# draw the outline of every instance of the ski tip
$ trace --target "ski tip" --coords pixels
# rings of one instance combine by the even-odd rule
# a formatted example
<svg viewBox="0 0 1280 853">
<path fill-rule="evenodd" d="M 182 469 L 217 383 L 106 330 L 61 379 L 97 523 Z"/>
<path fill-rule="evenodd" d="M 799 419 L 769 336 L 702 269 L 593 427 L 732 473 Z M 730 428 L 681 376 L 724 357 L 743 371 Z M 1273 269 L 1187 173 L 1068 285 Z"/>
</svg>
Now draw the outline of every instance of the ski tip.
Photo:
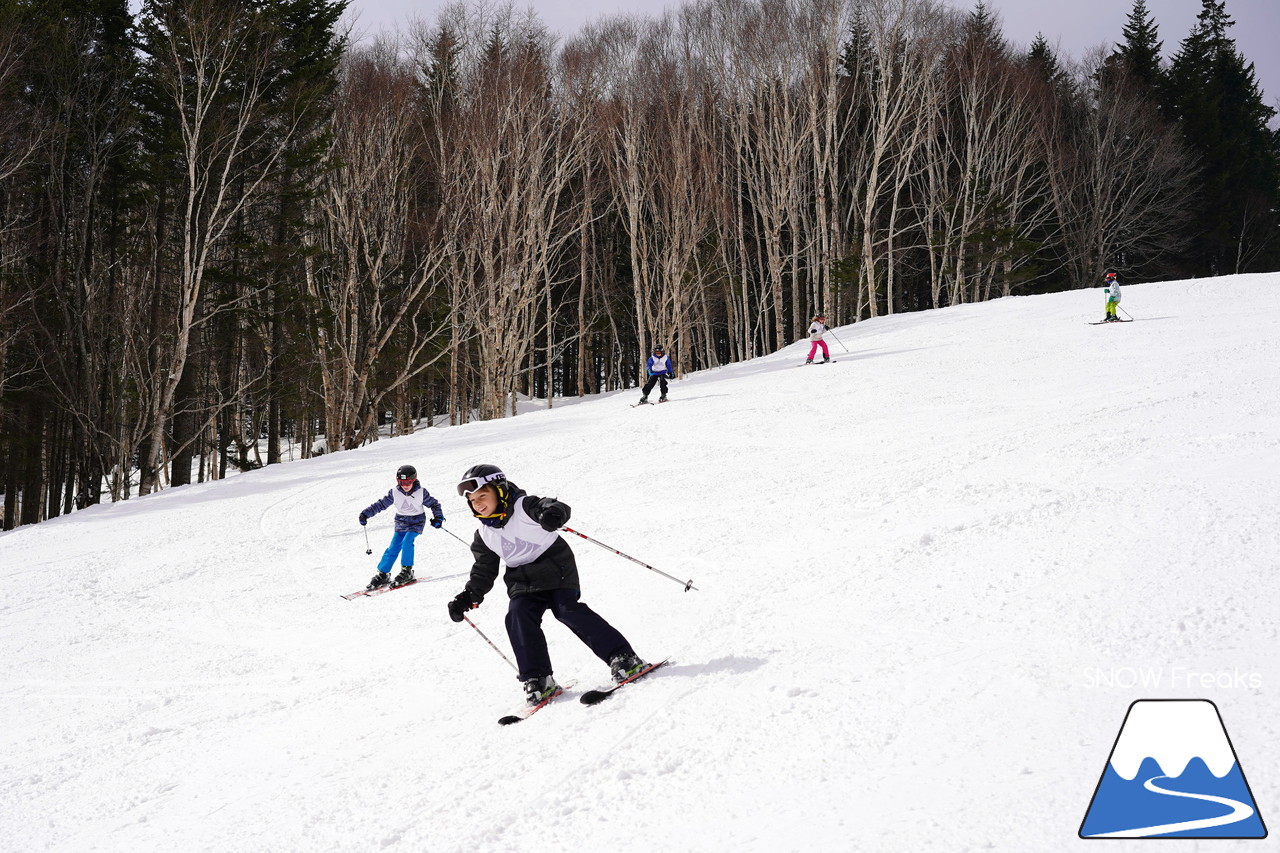
<svg viewBox="0 0 1280 853">
<path fill-rule="evenodd" d="M 565 692 L 576 684 L 576 680 L 571 680 L 558 685 L 557 691 L 535 706 L 527 707 L 515 714 L 503 716 L 498 721 L 500 725 L 510 725 L 524 720 L 565 694 Z"/>
<path fill-rule="evenodd" d="M 582 694 L 579 701 L 585 705 L 596 705 L 610 696 L 618 689 L 651 673 L 667 664 L 672 662 L 671 657 L 652 663 L 646 668 L 627 679 L 602 690 L 589 690 Z"/>
</svg>

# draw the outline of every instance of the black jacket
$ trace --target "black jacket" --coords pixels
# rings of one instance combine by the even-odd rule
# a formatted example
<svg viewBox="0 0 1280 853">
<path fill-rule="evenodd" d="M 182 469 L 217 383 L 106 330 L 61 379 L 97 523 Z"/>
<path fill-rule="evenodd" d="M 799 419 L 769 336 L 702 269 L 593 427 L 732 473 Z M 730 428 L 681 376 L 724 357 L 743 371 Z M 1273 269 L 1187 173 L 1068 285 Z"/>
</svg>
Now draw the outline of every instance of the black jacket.
<svg viewBox="0 0 1280 853">
<path fill-rule="evenodd" d="M 556 541 L 534 561 L 517 567 L 507 567 L 503 577 L 509 597 L 535 592 L 562 589 L 581 590 L 575 556 L 568 543 L 560 536 Z M 466 588 L 475 602 L 479 603 L 492 588 L 498 575 L 501 562 L 501 557 L 487 546 L 478 531 L 471 546 L 474 562 Z M 544 507 L 538 505 L 542 499 L 517 492 L 511 499 L 513 503 L 520 500 L 523 510 L 536 522 L 540 522 Z M 567 519 L 570 508 L 561 502 L 555 501 L 550 504 L 561 506 Z"/>
</svg>

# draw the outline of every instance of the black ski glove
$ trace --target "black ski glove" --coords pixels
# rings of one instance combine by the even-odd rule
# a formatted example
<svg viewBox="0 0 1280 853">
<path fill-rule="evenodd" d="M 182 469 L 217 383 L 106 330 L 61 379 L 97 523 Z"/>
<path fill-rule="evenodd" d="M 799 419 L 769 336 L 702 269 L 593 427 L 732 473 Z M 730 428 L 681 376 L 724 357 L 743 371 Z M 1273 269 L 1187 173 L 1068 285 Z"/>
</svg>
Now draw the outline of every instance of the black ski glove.
<svg viewBox="0 0 1280 853">
<path fill-rule="evenodd" d="M 431 525 L 433 528 L 440 529 L 444 521 L 444 517 L 434 517 L 431 521 Z"/>
<path fill-rule="evenodd" d="M 541 498 L 536 505 L 539 512 L 539 523 L 545 531 L 554 531 L 564 526 L 568 521 L 570 514 L 570 508 L 566 505 L 553 498 Z"/>
<path fill-rule="evenodd" d="M 466 588 L 448 603 L 447 607 L 451 620 L 455 622 L 461 622 L 466 611 L 477 608 L 483 599 L 482 595 L 479 600 L 474 599 L 470 591 Z"/>
<path fill-rule="evenodd" d="M 368 516 L 365 512 L 361 512 L 358 517 L 359 522 L 361 526 L 367 525 Z"/>
</svg>

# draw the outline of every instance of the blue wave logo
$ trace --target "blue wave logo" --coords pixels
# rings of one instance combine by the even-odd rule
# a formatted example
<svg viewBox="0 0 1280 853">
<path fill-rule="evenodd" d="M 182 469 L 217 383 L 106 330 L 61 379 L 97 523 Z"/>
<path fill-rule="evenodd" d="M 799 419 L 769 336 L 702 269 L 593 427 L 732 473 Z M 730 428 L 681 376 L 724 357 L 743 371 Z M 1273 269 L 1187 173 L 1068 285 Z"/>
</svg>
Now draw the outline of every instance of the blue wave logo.
<svg viewBox="0 0 1280 853">
<path fill-rule="evenodd" d="M 1268 834 L 1216 706 L 1208 700 L 1139 700 L 1131 704 L 1078 834 L 1083 838 L 1209 838 L 1262 839 Z"/>
</svg>

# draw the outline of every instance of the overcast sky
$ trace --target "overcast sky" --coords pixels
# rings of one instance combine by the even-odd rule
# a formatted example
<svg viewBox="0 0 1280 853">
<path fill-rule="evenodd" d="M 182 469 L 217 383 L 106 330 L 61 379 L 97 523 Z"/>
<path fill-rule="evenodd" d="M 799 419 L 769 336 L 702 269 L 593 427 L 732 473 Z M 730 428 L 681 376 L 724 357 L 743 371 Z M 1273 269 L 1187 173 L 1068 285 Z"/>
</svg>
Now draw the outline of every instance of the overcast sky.
<svg viewBox="0 0 1280 853">
<path fill-rule="evenodd" d="M 988 0 L 988 6 L 1002 14 L 1006 36 L 1015 43 L 1027 45 L 1042 31 L 1051 44 L 1057 43 L 1062 53 L 1078 57 L 1093 45 L 1117 43 L 1132 4 L 1131 0 Z M 1280 99 L 1280 52 L 1275 49 L 1280 36 L 1280 0 L 1227 0 L 1227 10 L 1237 25 L 1230 30 L 1244 56 L 1255 64 L 1266 102 L 1274 107 Z M 680 5 L 666 0 L 534 0 L 528 4 L 553 31 L 566 35 L 576 31 L 585 21 L 615 11 L 658 14 L 668 6 Z M 358 16 L 358 28 L 366 33 L 399 26 L 415 16 L 434 22 L 437 10 L 447 4 L 442 0 L 351 0 L 351 13 Z M 1158 26 L 1167 59 L 1190 30 L 1201 7 L 1201 0 L 1146 0 Z M 971 8 L 975 1 L 951 2 L 955 8 Z"/>
</svg>

